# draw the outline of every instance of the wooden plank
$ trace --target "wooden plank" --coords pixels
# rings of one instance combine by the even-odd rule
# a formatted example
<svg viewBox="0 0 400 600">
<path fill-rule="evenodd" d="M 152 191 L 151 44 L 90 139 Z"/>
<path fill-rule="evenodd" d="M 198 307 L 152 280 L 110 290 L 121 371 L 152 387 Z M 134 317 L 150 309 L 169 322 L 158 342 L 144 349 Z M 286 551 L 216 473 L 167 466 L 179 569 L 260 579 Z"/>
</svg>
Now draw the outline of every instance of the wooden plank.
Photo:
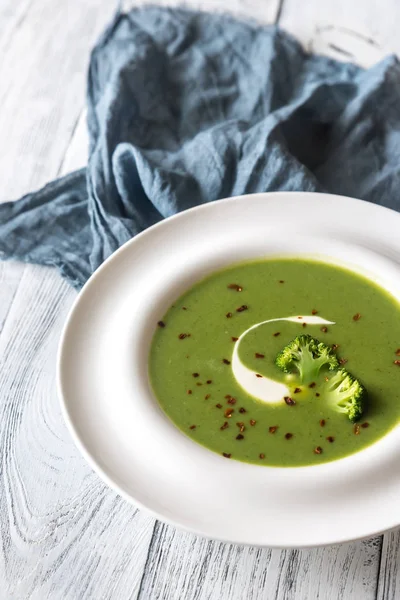
<svg viewBox="0 0 400 600">
<path fill-rule="evenodd" d="M 3 0 L 0 4 L 0 54 L 2 57 L 13 35 L 27 15 L 32 0 L 21 0 L 17 3 L 13 0 Z"/>
<path fill-rule="evenodd" d="M 18 263 L 0 262 L 0 336 L 10 310 L 24 271 L 25 267 L 23 264 Z"/>
<path fill-rule="evenodd" d="M 68 598 L 134 598 L 138 592 L 155 520 L 143 513 L 139 513 L 105 486 L 90 469 L 75 447 L 63 423 L 55 390 L 55 356 L 62 325 L 76 293 L 65 284 L 53 270 L 0 262 L 0 277 L 5 269 L 0 316 L 7 308 L 7 317 L 0 339 L 0 419 L 4 426 L 0 436 L 0 453 L 4 486 L 0 490 L 0 536 L 4 543 L 0 555 L 0 572 L 1 590 L 11 598 L 63 599 Z M 79 144 L 80 134 L 78 130 L 70 145 Z M 10 300 L 5 304 L 3 292 L 9 289 Z"/>
<path fill-rule="evenodd" d="M 55 390 L 55 356 L 62 324 L 76 294 L 51 269 L 0 262 L 0 419 L 0 457 L 2 485 L 0 489 L 0 596 L 7 599 L 34 598 L 40 600 L 74 598 L 134 598 L 139 588 L 154 523 L 145 513 L 139 513 L 103 485 L 86 464 L 73 444 L 63 423 Z M 87 139 L 84 120 L 85 76 L 89 47 L 114 10 L 112 2 L 106 5 L 98 0 L 74 0 L 64 3 L 36 0 L 25 4 L 8 1 L 0 10 L 0 32 L 10 32 L 6 43 L 0 43 L 3 52 L 0 67 L 0 149 L 1 199 L 6 200 L 41 185 L 61 172 L 84 164 Z"/>
<path fill-rule="evenodd" d="M 32 0 L 22 18 L 18 17 L 20 4 L 11 0 L 6 0 L 7 10 L 3 8 L 0 17 L 7 13 L 7 24 L 4 29 L 13 31 L 2 53 L 0 64 L 0 101 L 2 109 L 0 113 L 0 173 L 2 184 L 0 191 L 0 200 L 11 199 L 42 185 L 55 176 L 60 167 L 71 137 L 85 103 L 85 83 L 90 47 L 115 10 L 116 2 L 103 3 L 98 0 L 72 0 L 55 3 L 51 0 Z M 10 13 L 15 8 L 15 19 Z"/>
<path fill-rule="evenodd" d="M 236 16 L 254 19 L 264 23 L 274 23 L 277 18 L 280 4 L 280 0 L 242 0 L 232 0 L 228 3 L 224 0 L 187 0 L 183 2 L 180 0 L 157 0 L 157 5 L 166 6 L 182 6 L 193 9 L 212 12 L 220 12 L 229 13 Z M 122 5 L 125 10 L 139 5 L 148 4 L 154 4 L 154 0 L 123 0 Z"/>
<path fill-rule="evenodd" d="M 76 122 L 76 126 L 73 132 L 68 146 L 58 171 L 57 175 L 63 175 L 86 166 L 87 165 L 88 151 L 88 143 L 89 143 L 86 119 L 87 115 L 86 109 L 84 108 Z"/>
<path fill-rule="evenodd" d="M 340 60 L 356 62 L 361 65 L 367 67 L 380 60 L 383 56 L 394 52 L 400 55 L 400 42 L 397 25 L 400 15 L 400 4 L 394 0 L 389 0 L 383 10 L 381 3 L 371 0 L 354 0 L 350 2 L 343 0 L 309 0 L 305 2 L 299 2 L 295 0 L 284 0 L 279 21 L 279 25 L 296 36 L 304 45 L 309 50 L 329 55 Z"/>
<path fill-rule="evenodd" d="M 144 513 L 140 513 L 107 488 L 90 469 L 73 444 L 61 417 L 55 382 L 55 357 L 61 328 L 76 293 L 51 270 L 37 267 L 26 267 L 0 337 L 0 384 L 1 394 L 0 417 L 2 425 L 0 436 L 2 483 L 0 487 L 0 524 L 2 544 L 0 548 L 0 575 L 2 597 L 50 599 L 134 597 L 139 586 L 153 527 L 153 520 Z"/>
<path fill-rule="evenodd" d="M 400 531 L 398 530 L 384 534 L 382 549 L 377 596 L 377 600 L 397 600 L 400 596 L 400 571 L 399 566 L 400 544 Z"/>
<path fill-rule="evenodd" d="M 167 525 L 157 524 L 145 575 L 138 599 L 167 600 L 183 598 L 187 600 L 227 600 L 232 598 L 288 600 L 308 600 L 320 598 L 324 600 L 359 598 L 364 600 L 375 599 L 379 548 L 379 539 L 325 548 L 300 551 L 294 550 L 285 551 L 237 546 L 209 541 L 175 530 Z"/>
</svg>

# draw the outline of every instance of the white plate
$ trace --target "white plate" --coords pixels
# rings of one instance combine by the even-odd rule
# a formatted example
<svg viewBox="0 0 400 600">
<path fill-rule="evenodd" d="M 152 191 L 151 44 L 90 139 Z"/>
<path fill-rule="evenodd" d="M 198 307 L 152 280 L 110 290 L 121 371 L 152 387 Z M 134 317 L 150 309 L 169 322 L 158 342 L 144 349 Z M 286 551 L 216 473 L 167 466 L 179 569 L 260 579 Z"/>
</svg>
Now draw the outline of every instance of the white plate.
<svg viewBox="0 0 400 600">
<path fill-rule="evenodd" d="M 197 444 L 181 433 L 162 412 L 150 390 L 147 374 L 147 356 L 155 325 L 174 299 L 199 278 L 225 265 L 250 258 L 271 255 L 324 255 L 327 259 L 350 265 L 366 273 L 399 297 L 400 267 L 400 214 L 365 202 L 332 195 L 282 192 L 246 196 L 215 202 L 184 212 L 153 227 L 127 243 L 99 268 L 82 290 L 70 314 L 61 340 L 58 364 L 59 393 L 65 418 L 77 446 L 100 477 L 126 499 L 150 511 L 160 519 L 204 536 L 244 544 L 284 547 L 306 547 L 335 543 L 369 536 L 400 525 L 400 430 L 399 426 L 374 445 L 354 455 L 328 464 L 297 468 L 269 468 L 227 460 Z"/>
</svg>

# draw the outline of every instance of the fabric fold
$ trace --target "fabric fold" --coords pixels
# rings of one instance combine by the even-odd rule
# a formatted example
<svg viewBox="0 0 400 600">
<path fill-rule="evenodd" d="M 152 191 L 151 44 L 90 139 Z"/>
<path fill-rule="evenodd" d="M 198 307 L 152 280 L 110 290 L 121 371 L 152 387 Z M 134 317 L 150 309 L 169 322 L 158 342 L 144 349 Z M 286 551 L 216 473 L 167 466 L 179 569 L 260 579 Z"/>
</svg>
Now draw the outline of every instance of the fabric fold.
<svg viewBox="0 0 400 600">
<path fill-rule="evenodd" d="M 87 168 L 57 180 L 19 200 L 0 205 L 0 257 L 53 266 L 76 288 L 80 288 L 91 274 L 109 255 L 133 236 L 162 219 L 193 206 L 229 196 L 276 190 L 324 191 L 353 196 L 398 209 L 400 142 L 400 69 L 396 57 L 389 57 L 365 72 L 355 65 L 307 54 L 292 37 L 276 28 L 240 21 L 225 15 L 151 6 L 134 9 L 126 14 L 118 13 L 91 53 L 87 90 L 89 155 Z"/>
</svg>

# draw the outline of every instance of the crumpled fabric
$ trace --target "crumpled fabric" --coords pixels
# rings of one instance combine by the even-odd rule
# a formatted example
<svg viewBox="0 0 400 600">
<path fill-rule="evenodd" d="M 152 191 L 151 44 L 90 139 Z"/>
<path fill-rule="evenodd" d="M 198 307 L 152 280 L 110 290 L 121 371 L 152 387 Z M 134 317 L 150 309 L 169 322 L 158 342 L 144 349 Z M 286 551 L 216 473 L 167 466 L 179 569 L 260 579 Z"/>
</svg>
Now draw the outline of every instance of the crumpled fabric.
<svg viewBox="0 0 400 600">
<path fill-rule="evenodd" d="M 151 225 L 182 210 L 225 197 L 275 190 L 323 191 L 360 198 L 399 210 L 400 206 L 400 72 L 398 60 L 392 55 L 368 70 L 320 56 L 307 54 L 293 38 L 277 28 L 237 20 L 225 15 L 156 7 L 144 7 L 117 14 L 92 51 L 88 76 L 87 103 L 90 145 L 87 168 L 65 176 L 18 200 L 0 205 L 0 258 L 55 266 L 74 287 L 80 288 L 96 268 L 122 244 Z"/>
</svg>

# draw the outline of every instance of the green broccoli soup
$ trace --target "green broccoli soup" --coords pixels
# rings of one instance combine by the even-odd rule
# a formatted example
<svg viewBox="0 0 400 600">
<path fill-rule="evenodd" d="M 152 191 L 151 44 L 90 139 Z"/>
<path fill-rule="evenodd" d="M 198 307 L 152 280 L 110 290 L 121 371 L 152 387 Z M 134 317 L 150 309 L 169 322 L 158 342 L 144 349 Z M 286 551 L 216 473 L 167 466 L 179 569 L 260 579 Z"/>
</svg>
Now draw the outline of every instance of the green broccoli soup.
<svg viewBox="0 0 400 600">
<path fill-rule="evenodd" d="M 176 301 L 158 323 L 151 347 L 149 361 L 149 375 L 155 395 L 166 414 L 182 432 L 197 442 L 227 458 L 268 466 L 288 467 L 321 464 L 355 453 L 378 440 L 399 423 L 400 411 L 400 306 L 396 300 L 373 282 L 347 269 L 318 261 L 293 259 L 273 259 L 239 264 L 213 274 L 195 285 Z"/>
</svg>

